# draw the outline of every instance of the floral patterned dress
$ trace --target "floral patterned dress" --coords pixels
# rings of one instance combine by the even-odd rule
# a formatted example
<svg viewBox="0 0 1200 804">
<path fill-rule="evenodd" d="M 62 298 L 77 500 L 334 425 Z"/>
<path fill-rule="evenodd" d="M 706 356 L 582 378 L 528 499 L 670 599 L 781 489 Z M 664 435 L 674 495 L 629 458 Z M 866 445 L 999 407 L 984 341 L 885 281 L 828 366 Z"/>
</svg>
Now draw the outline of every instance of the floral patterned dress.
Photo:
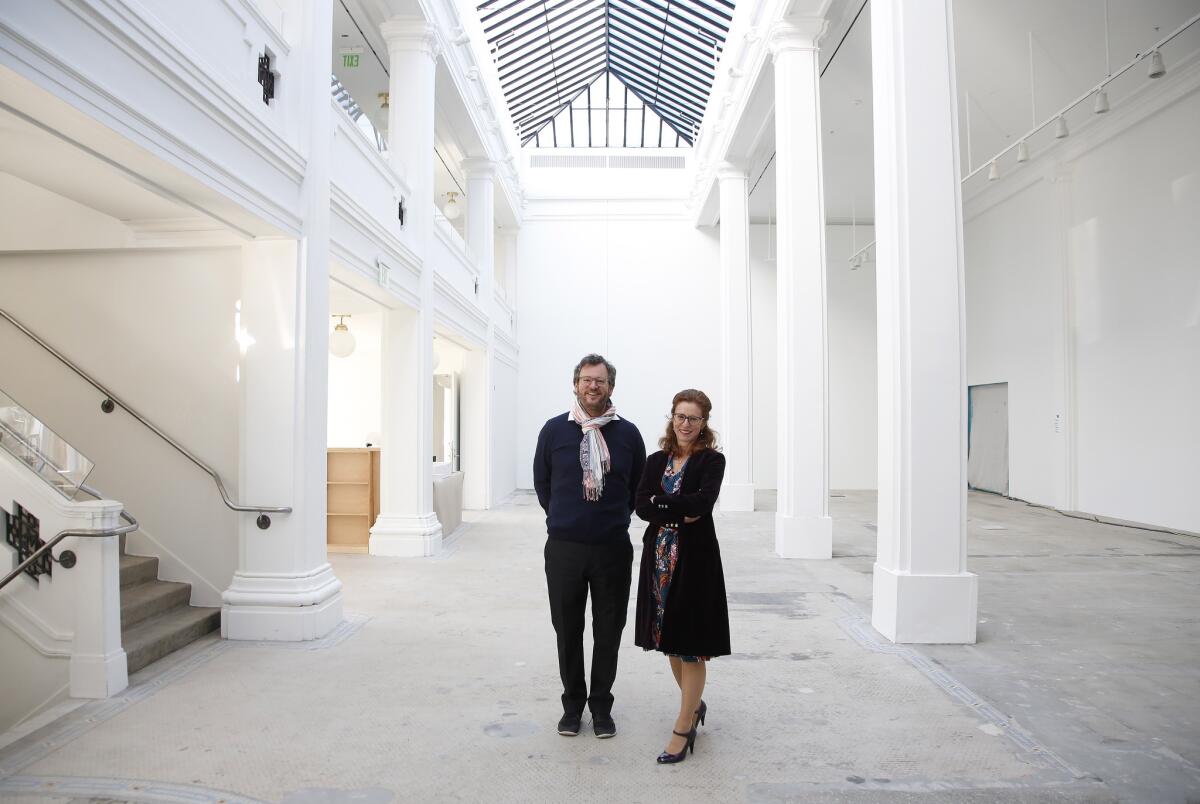
<svg viewBox="0 0 1200 804">
<path fill-rule="evenodd" d="M 655 607 L 655 614 L 652 631 L 655 646 L 659 649 L 665 606 L 678 557 L 678 530 L 676 526 L 664 525 L 659 527 L 655 541 L 653 598 Z M 674 494 L 679 493 L 687 458 L 678 470 L 674 470 L 672 460 L 668 458 L 661 483 L 664 494 Z M 667 654 L 677 657 L 686 662 L 704 661 L 711 657 L 688 656 L 676 654 Z"/>
</svg>

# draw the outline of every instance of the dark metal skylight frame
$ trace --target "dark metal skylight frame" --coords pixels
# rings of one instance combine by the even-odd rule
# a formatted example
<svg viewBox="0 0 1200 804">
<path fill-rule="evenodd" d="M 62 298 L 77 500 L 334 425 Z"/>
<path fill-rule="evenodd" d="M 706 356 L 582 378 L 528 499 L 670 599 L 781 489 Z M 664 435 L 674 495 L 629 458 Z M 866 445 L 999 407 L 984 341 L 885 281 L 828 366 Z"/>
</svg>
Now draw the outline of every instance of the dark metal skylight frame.
<svg viewBox="0 0 1200 804">
<path fill-rule="evenodd" d="M 487 40 L 495 58 L 505 98 L 523 144 L 539 139 L 537 134 L 590 88 L 599 76 L 609 72 L 689 145 L 693 143 L 702 121 L 734 10 L 734 0 L 484 0 L 478 7 Z M 625 102 L 609 109 L 626 113 L 634 107 Z M 589 100 L 584 108 L 595 108 Z"/>
</svg>

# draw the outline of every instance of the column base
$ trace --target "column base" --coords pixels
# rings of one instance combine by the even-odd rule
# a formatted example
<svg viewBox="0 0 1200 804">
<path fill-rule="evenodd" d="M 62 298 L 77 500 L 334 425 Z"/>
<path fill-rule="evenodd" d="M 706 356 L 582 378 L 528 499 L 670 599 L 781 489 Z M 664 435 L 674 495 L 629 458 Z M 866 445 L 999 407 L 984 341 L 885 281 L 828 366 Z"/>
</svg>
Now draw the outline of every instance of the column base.
<svg viewBox="0 0 1200 804">
<path fill-rule="evenodd" d="M 369 554 L 374 555 L 396 557 L 427 557 L 435 555 L 440 552 L 443 538 L 442 527 L 435 514 L 430 513 L 423 515 L 413 516 L 381 514 L 372 529 L 369 541 Z"/>
<path fill-rule="evenodd" d="M 334 575 L 330 565 L 326 564 L 309 573 L 301 575 L 235 573 L 231 586 L 223 594 L 221 631 L 223 638 L 237 640 L 258 640 L 292 642 L 316 639 L 325 635 L 342 622 L 342 584 Z"/>
<path fill-rule="evenodd" d="M 754 510 L 754 492 L 755 488 L 753 484 L 725 484 L 721 487 L 718 505 L 719 510 L 726 512 L 750 512 Z"/>
<path fill-rule="evenodd" d="M 917 575 L 895 571 L 875 563 L 873 579 L 872 625 L 880 634 L 895 643 L 952 644 L 974 644 L 976 640 L 977 606 L 977 575 L 965 572 L 953 575 Z"/>
<path fill-rule="evenodd" d="M 99 699 L 107 698 L 124 690 L 128 687 L 127 657 L 124 649 L 118 649 L 105 655 L 73 654 L 69 662 L 69 693 L 71 697 Z"/>
<path fill-rule="evenodd" d="M 818 559 L 832 559 L 832 518 L 827 516 L 788 516 L 776 513 L 776 535 L 775 550 L 777 555 L 783 558 Z"/>
</svg>

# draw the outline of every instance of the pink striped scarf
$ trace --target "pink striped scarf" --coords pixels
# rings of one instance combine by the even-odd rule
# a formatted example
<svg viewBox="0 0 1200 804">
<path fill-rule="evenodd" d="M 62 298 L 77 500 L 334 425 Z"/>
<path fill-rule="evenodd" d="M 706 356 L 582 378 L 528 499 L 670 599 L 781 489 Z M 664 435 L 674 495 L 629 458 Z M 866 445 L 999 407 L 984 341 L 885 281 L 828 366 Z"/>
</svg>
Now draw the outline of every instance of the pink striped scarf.
<svg viewBox="0 0 1200 804">
<path fill-rule="evenodd" d="M 605 439 L 601 431 L 602 427 L 617 418 L 615 407 L 610 403 L 604 413 L 597 417 L 589 417 L 576 399 L 570 413 L 570 419 L 580 425 L 583 431 L 583 436 L 580 447 L 580 462 L 583 473 L 583 487 L 585 500 L 598 501 L 602 494 L 605 474 L 611 469 L 611 458 Z"/>
</svg>

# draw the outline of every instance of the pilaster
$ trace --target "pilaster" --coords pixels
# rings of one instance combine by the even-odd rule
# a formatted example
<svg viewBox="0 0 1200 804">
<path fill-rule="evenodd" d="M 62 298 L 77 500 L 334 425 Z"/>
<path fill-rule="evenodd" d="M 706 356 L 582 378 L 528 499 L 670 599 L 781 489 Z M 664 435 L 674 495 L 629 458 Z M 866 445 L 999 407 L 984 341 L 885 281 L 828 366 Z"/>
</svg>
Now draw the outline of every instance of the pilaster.
<svg viewBox="0 0 1200 804">
<path fill-rule="evenodd" d="M 491 458 L 493 451 L 493 365 L 495 346 L 494 324 L 495 314 L 494 290 L 495 284 L 495 187 L 497 168 L 495 163 L 483 158 L 471 158 L 462 162 L 467 184 L 466 237 L 468 252 L 478 271 L 476 302 L 488 316 L 487 336 L 484 348 L 471 350 L 467 355 L 462 390 L 462 466 L 464 473 L 464 507 L 471 509 L 488 509 L 491 505 Z"/>
</svg>

